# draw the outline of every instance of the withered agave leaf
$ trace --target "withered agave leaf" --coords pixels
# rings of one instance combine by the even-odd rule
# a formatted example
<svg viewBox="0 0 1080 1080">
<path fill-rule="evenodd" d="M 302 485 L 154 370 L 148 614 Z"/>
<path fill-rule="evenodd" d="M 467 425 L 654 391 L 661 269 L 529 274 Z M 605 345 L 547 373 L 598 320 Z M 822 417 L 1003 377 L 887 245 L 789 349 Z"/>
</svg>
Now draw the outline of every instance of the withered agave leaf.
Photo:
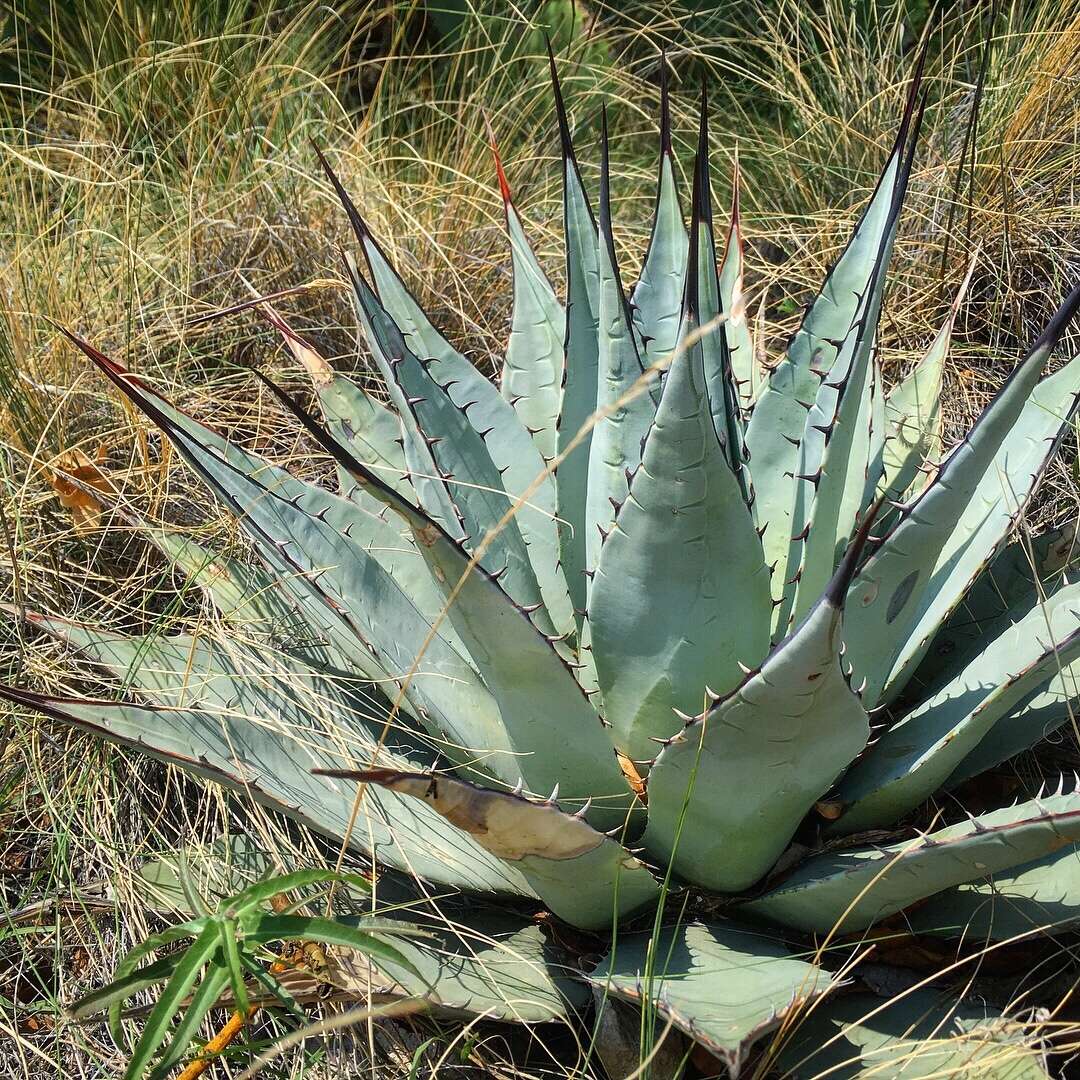
<svg viewBox="0 0 1080 1080">
<path fill-rule="evenodd" d="M 595 830 L 582 817 L 565 814 L 554 802 L 534 802 L 515 794 L 492 791 L 460 780 L 428 773 L 409 773 L 386 769 L 333 771 L 331 775 L 376 785 L 421 800 L 495 856 L 515 867 L 556 915 L 572 925 L 591 930 L 608 929 L 623 916 L 659 899 L 659 886 L 649 869 L 616 841 Z"/>
</svg>

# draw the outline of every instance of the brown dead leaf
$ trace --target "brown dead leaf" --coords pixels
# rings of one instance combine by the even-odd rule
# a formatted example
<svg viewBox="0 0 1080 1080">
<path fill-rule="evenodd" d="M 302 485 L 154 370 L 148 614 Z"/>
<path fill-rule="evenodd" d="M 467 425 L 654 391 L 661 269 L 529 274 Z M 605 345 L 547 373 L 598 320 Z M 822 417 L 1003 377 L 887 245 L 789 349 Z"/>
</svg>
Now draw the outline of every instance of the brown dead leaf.
<svg viewBox="0 0 1080 1080">
<path fill-rule="evenodd" d="M 48 470 L 49 481 L 63 506 L 70 511 L 76 531 L 82 533 L 91 531 L 98 527 L 103 508 L 101 502 L 85 489 L 90 488 L 105 494 L 111 494 L 116 490 L 100 468 L 104 463 L 106 455 L 105 446 L 99 446 L 93 459 L 80 449 L 65 451 L 56 458 L 53 467 Z"/>
<path fill-rule="evenodd" d="M 647 805 L 647 791 L 644 781 L 633 762 L 620 751 L 616 750 L 617 759 L 621 770 L 631 789 L 642 804 Z"/>
<path fill-rule="evenodd" d="M 306 369 L 316 388 L 324 387 L 333 381 L 334 375 L 333 369 L 327 361 L 304 337 L 297 333 L 269 303 L 264 303 L 261 309 L 263 313 L 279 332 L 296 360 Z"/>
</svg>

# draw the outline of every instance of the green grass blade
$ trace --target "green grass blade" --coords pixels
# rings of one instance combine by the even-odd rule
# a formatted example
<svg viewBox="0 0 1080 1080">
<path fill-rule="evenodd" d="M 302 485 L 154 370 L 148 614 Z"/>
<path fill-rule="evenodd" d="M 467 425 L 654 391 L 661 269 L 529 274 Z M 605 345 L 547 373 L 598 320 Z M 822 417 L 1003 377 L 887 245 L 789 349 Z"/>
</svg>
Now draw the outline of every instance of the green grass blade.
<svg viewBox="0 0 1080 1080">
<path fill-rule="evenodd" d="M 219 929 L 217 925 L 207 925 L 197 940 L 184 954 L 150 1014 L 124 1074 L 125 1080 L 140 1080 L 151 1060 L 168 1036 L 172 1020 L 198 978 L 203 966 L 208 962 L 220 945 Z"/>
</svg>

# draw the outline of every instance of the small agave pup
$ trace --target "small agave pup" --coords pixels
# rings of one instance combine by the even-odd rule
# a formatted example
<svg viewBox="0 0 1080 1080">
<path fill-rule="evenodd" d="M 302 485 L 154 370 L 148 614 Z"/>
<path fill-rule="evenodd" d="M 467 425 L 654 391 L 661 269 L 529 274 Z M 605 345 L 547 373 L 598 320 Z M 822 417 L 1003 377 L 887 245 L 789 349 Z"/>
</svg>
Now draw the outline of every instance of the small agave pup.
<svg viewBox="0 0 1080 1080">
<path fill-rule="evenodd" d="M 598 218 L 585 192 L 556 78 L 565 185 L 566 301 L 560 301 L 532 252 L 499 166 L 513 266 L 513 320 L 500 389 L 488 381 L 428 321 L 325 161 L 367 265 L 346 261 L 363 338 L 385 383 L 386 402 L 333 370 L 272 309 L 262 307 L 312 374 L 323 422 L 266 382 L 339 467 L 338 494 L 297 478 L 192 419 L 87 342 L 71 339 L 161 430 L 249 536 L 261 566 L 230 561 L 158 526 L 145 526 L 155 544 L 211 595 L 233 636 L 127 638 L 40 614 L 27 617 L 134 686 L 146 704 L 50 698 L 4 688 L 3 697 L 211 778 L 371 855 L 386 869 L 474 898 L 461 918 L 488 942 L 481 956 L 462 930 L 426 968 L 426 984 L 399 970 L 386 977 L 446 1008 L 527 1022 L 565 1018 L 583 1006 L 582 989 L 648 1006 L 737 1074 L 760 1036 L 783 1025 L 772 1062 L 782 1074 L 891 1075 L 939 1075 L 980 1061 L 978 1076 L 1045 1076 L 987 1011 L 923 990 L 871 1002 L 844 983 L 855 940 L 876 924 L 994 942 L 1044 925 L 1080 922 L 1080 796 L 1071 783 L 1006 808 L 955 819 L 956 794 L 938 803 L 950 825 L 925 812 L 927 801 L 1026 749 L 1066 719 L 1080 669 L 1080 583 L 1068 528 L 1010 543 L 1014 527 L 1077 411 L 1080 357 L 1047 374 L 1049 358 L 1080 302 L 1076 289 L 961 442 L 941 461 L 938 394 L 955 311 L 911 376 L 885 394 L 874 349 L 885 278 L 921 120 L 917 74 L 899 131 L 870 202 L 784 356 L 767 372 L 746 323 L 738 203 L 718 267 L 703 105 L 688 233 L 676 190 L 665 89 L 655 226 L 638 280 L 626 295 L 612 237 L 605 135 Z M 544 941 L 536 910 L 615 943 L 584 939 L 591 964 Z M 793 1038 L 785 1016 L 814 1003 Z M 366 784 L 355 826 L 353 779 Z"/>
</svg>

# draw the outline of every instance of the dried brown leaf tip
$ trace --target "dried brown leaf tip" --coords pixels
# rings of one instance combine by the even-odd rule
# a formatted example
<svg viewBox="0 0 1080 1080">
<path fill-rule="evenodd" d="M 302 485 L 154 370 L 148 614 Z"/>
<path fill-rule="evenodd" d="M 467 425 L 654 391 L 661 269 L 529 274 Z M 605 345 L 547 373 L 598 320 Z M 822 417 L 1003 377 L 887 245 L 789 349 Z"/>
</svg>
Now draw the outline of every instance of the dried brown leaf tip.
<svg viewBox="0 0 1080 1080">
<path fill-rule="evenodd" d="M 623 775 L 636 796 L 642 803 L 647 805 L 647 796 L 645 782 L 634 763 L 621 752 L 616 751 L 617 760 Z"/>
<path fill-rule="evenodd" d="M 76 531 L 82 533 L 92 531 L 99 526 L 103 505 L 88 489 L 93 489 L 105 495 L 112 494 L 115 489 L 101 468 L 106 458 L 105 446 L 98 446 L 93 459 L 79 448 L 62 452 L 54 461 L 48 472 L 49 482 L 64 507 L 71 513 Z"/>
<path fill-rule="evenodd" d="M 317 389 L 327 385 L 334 379 L 334 372 L 327 360 L 314 348 L 308 340 L 294 330 L 280 314 L 269 303 L 261 305 L 263 313 L 279 332 L 296 360 L 305 368 Z"/>
</svg>

